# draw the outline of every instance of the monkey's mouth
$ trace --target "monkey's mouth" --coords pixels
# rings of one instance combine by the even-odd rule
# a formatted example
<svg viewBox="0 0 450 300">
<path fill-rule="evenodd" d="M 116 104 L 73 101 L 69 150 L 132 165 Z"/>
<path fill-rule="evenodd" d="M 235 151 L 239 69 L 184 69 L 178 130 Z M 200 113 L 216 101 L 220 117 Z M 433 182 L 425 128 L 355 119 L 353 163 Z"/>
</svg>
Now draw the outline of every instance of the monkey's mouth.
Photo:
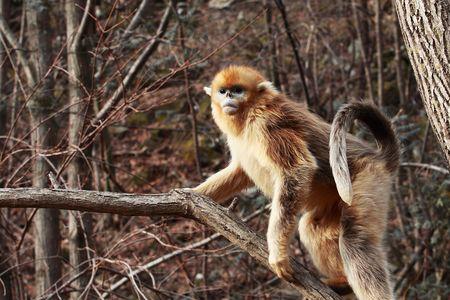
<svg viewBox="0 0 450 300">
<path fill-rule="evenodd" d="M 227 102 L 223 104 L 222 107 L 223 112 L 227 114 L 232 115 L 236 113 L 238 109 L 238 105 L 232 102 Z"/>
</svg>

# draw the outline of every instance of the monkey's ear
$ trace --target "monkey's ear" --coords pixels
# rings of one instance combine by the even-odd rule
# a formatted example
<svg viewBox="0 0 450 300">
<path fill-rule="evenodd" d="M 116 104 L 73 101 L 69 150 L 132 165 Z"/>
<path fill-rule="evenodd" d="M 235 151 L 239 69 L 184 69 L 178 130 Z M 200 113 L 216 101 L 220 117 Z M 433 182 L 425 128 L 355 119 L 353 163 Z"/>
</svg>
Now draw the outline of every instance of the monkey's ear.
<svg viewBox="0 0 450 300">
<path fill-rule="evenodd" d="M 210 87 L 206 87 L 206 85 L 203 89 L 207 95 L 211 96 L 211 88 Z"/>
<path fill-rule="evenodd" d="M 257 85 L 257 88 L 259 92 L 266 91 L 271 91 L 275 93 L 278 93 L 278 91 L 275 86 L 274 86 L 272 82 L 268 81 L 263 81 Z"/>
</svg>

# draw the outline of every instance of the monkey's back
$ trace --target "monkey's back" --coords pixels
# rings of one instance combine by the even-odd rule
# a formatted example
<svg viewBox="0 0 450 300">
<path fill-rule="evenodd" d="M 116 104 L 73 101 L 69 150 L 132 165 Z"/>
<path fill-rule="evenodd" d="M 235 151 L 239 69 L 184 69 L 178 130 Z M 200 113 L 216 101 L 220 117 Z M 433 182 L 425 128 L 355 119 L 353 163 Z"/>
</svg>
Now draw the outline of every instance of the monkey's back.
<svg viewBox="0 0 450 300">
<path fill-rule="evenodd" d="M 269 132 L 278 131 L 293 132 L 297 138 L 287 140 L 284 142 L 296 145 L 296 139 L 303 140 L 307 146 L 308 150 L 313 154 L 316 159 L 319 168 L 317 175 L 328 181 L 333 182 L 333 176 L 331 170 L 329 159 L 329 151 L 330 153 L 329 142 L 331 125 L 317 115 L 311 112 L 302 104 L 294 102 L 288 99 L 279 99 L 279 102 L 274 104 L 278 107 L 278 110 L 268 122 L 267 129 Z M 349 166 L 352 176 L 355 176 L 363 167 L 364 162 L 372 160 L 377 157 L 377 150 L 366 142 L 350 134 L 346 137 L 347 143 L 347 154 Z"/>
</svg>

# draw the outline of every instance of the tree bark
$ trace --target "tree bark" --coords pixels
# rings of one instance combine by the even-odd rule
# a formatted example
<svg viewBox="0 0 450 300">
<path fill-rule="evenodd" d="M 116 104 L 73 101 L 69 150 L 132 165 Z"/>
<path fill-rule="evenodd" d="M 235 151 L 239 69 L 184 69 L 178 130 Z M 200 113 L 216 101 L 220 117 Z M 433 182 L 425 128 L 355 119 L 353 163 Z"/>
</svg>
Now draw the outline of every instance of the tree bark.
<svg viewBox="0 0 450 300">
<path fill-rule="evenodd" d="M 70 100 L 69 127 L 69 151 L 73 151 L 78 152 L 84 124 L 89 95 L 91 88 L 89 73 L 89 63 L 88 46 L 90 43 L 86 33 L 92 23 L 91 18 L 88 14 L 92 7 L 91 0 L 66 0 L 65 6 L 67 44 L 67 70 L 69 78 L 69 96 Z M 91 236 L 92 215 L 73 211 L 68 213 L 69 231 L 68 237 L 69 241 L 70 276 L 74 277 L 81 272 L 82 265 L 88 261 L 88 253 L 89 245 L 87 237 Z M 77 153 L 68 165 L 67 169 L 68 177 L 68 187 L 74 189 L 81 189 L 81 184 L 80 179 L 85 172 L 82 172 L 82 161 L 79 153 Z M 78 299 L 84 287 L 87 286 L 89 279 L 89 273 L 79 277 L 72 284 L 75 290 L 70 295 L 70 299 Z"/>
<path fill-rule="evenodd" d="M 0 207 L 30 207 L 53 208 L 105 213 L 114 213 L 122 215 L 148 216 L 157 215 L 166 215 L 179 216 L 194 219 L 212 228 L 233 243 L 249 253 L 254 258 L 269 269 L 267 248 L 265 239 L 251 230 L 240 220 L 225 208 L 205 197 L 183 190 L 176 190 L 166 194 L 138 195 L 90 191 L 56 190 L 29 188 L 21 188 L 19 189 L 0 189 Z M 327 287 L 302 265 L 292 258 L 291 261 L 295 271 L 295 281 L 289 283 L 309 299 L 342 299 Z"/>
<path fill-rule="evenodd" d="M 33 179 L 33 186 L 41 188 L 48 185 L 47 176 L 50 166 L 40 154 L 49 150 L 56 137 L 56 128 L 52 120 L 44 121 L 54 107 L 55 103 L 52 93 L 53 82 L 50 76 L 45 76 L 52 64 L 51 57 L 51 29 L 49 15 L 49 2 L 44 0 L 27 0 L 26 7 L 28 34 L 28 40 L 31 52 L 31 61 L 35 77 L 33 82 L 29 82 L 30 88 L 37 88 L 27 103 L 31 116 L 31 125 L 35 129 L 32 135 L 32 143 L 34 148 Z M 38 295 L 42 294 L 59 280 L 61 276 L 60 243 L 59 220 L 59 209 L 40 209 L 35 216 L 35 265 L 36 291 Z"/>
<path fill-rule="evenodd" d="M 412 65 L 419 90 L 428 116 L 433 129 L 445 155 L 449 169 L 450 167 L 450 51 L 450 4 L 448 1 L 432 0 L 428 1 L 420 0 L 395 0 L 397 14 L 407 51 Z"/>
</svg>

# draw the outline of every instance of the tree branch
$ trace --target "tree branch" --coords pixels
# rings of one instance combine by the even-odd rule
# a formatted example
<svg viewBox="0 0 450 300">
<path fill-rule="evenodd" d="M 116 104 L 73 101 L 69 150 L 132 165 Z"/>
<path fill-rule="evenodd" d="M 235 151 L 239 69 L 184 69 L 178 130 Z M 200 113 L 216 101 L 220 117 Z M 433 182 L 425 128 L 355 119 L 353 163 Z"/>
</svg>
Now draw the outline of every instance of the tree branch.
<svg viewBox="0 0 450 300">
<path fill-rule="evenodd" d="M 174 215 L 193 219 L 209 226 L 233 243 L 249 253 L 254 258 L 267 268 L 270 268 L 268 261 L 268 254 L 265 240 L 246 226 L 244 222 L 228 212 L 225 208 L 205 197 L 183 190 L 175 190 L 166 194 L 138 195 L 90 191 L 58 190 L 27 188 L 17 189 L 0 189 L 0 207 L 19 207 L 54 208 L 85 211 L 101 213 L 114 213 L 122 215 L 148 216 L 157 215 Z M 295 280 L 290 284 L 307 298 L 312 299 L 342 299 L 314 276 L 302 265 L 291 257 L 291 262 L 295 271 Z"/>
<path fill-rule="evenodd" d="M 150 2 L 149 0 L 142 0 L 142 1 L 132 19 L 127 27 L 124 31 L 124 33 L 122 37 L 122 39 L 126 39 L 130 36 L 132 32 L 139 24 L 142 20 L 142 17 Z"/>
<path fill-rule="evenodd" d="M 443 174 L 448 175 L 450 174 L 450 171 L 442 167 L 437 166 L 429 164 L 422 163 L 408 162 L 404 162 L 400 164 L 400 166 L 405 167 L 411 167 L 427 169 L 439 172 Z"/>
<path fill-rule="evenodd" d="M 102 108 L 95 117 L 92 123 L 95 124 L 102 120 L 114 107 L 116 103 L 120 100 L 122 95 L 132 82 L 147 60 L 157 48 L 160 42 L 160 40 L 165 33 L 167 29 L 169 22 L 171 14 L 172 6 L 172 1 L 170 1 L 165 11 L 156 33 L 152 40 L 146 47 L 141 54 L 132 65 L 127 74 L 123 80 L 110 98 L 106 102 Z"/>
<path fill-rule="evenodd" d="M 24 55 L 19 44 L 14 35 L 14 34 L 8 25 L 2 13 L 0 11 L 0 31 L 6 38 L 6 39 L 13 49 L 17 51 L 19 61 L 24 69 L 25 74 L 29 85 L 32 87 L 36 84 L 36 79 L 31 65 Z M 6 44 L 5 47 L 6 49 Z"/>
<path fill-rule="evenodd" d="M 370 65 L 364 45 L 362 28 L 361 27 L 358 11 L 358 4 L 355 2 L 358 0 L 352 0 L 351 3 L 356 32 L 360 45 L 360 53 L 362 62 L 364 69 L 366 80 L 369 98 L 372 103 L 375 103 L 372 84 Z"/>
<path fill-rule="evenodd" d="M 84 12 L 79 26 L 77 30 L 74 38 L 72 42 L 73 43 L 72 47 L 77 51 L 80 46 L 81 39 L 87 27 L 88 21 L 89 13 L 92 8 L 91 9 L 92 4 L 92 0 L 87 0 L 84 8 Z"/>
<path fill-rule="evenodd" d="M 294 56 L 297 66 L 305 95 L 307 106 L 311 108 L 313 104 L 310 96 L 308 90 L 307 86 L 305 73 L 299 53 L 300 49 L 298 39 L 294 38 L 294 36 L 291 30 L 287 15 L 285 6 L 282 0 L 275 0 L 277 7 L 281 14 L 288 39 L 292 47 Z M 316 100 L 314 104 L 318 104 Z"/>
</svg>

